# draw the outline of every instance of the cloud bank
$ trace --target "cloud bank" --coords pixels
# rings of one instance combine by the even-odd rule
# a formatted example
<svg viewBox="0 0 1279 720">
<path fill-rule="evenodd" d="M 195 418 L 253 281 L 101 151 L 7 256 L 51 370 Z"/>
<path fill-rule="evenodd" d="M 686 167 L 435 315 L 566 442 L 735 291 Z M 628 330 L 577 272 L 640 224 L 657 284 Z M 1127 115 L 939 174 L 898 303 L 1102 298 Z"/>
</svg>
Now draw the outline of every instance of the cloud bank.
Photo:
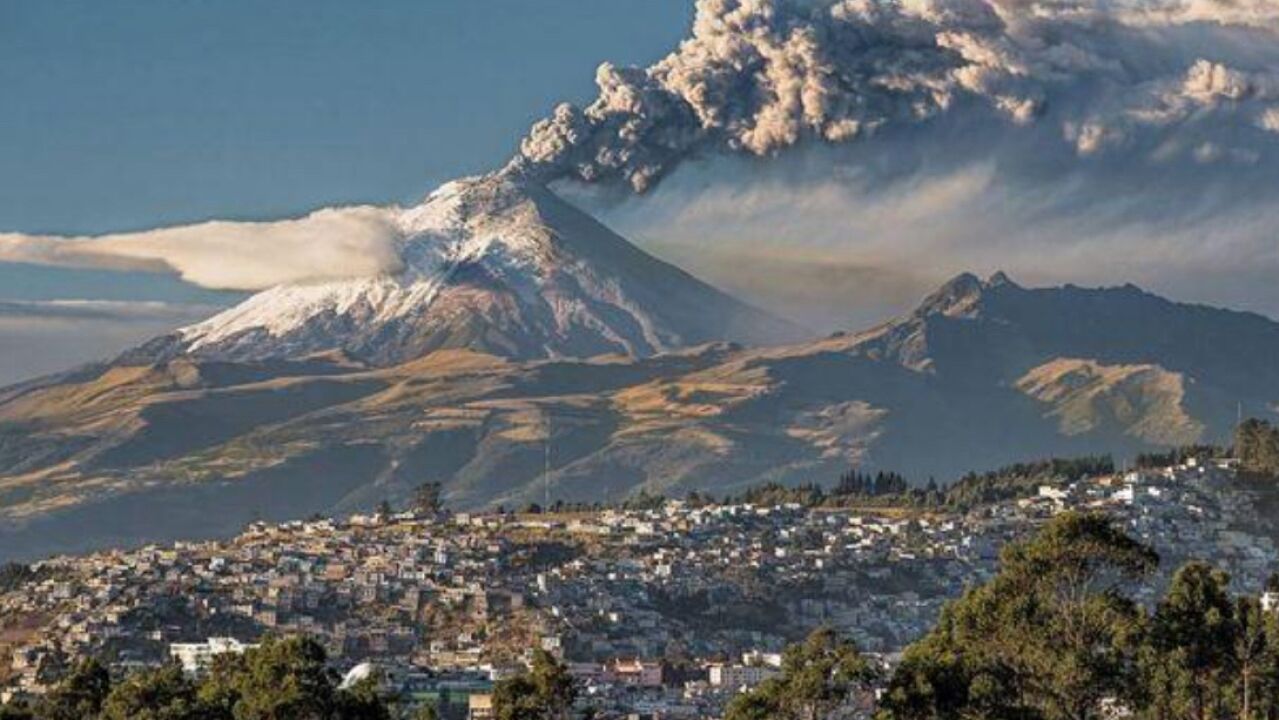
<svg viewBox="0 0 1279 720">
<path fill-rule="evenodd" d="M 92 358 L 108 357 L 148 339 L 207 317 L 219 308 L 205 305 L 146 302 L 86 300 L 0 301 L 0 387 L 28 378 L 70 368 Z"/>
<path fill-rule="evenodd" d="M 300 218 L 270 222 L 240 222 L 218 221 L 132 233 L 123 233 L 92 237 L 69 237 L 0 233 L 0 261 L 23 262 L 50 265 L 178 273 L 186 281 L 212 289 L 257 290 L 285 283 L 365 276 L 399 269 L 397 211 L 367 206 L 322 209 Z"/>
<path fill-rule="evenodd" d="M 729 291 L 822 329 L 858 329 L 910 308 L 937 283 L 963 269 L 984 273 L 1005 270 L 1027 284 L 1137 284 L 1173 298 L 1255 310 L 1279 317 L 1279 298 L 1273 279 L 1279 272 L 1279 171 L 1273 163 L 1240 161 L 1223 152 L 1209 155 L 1186 145 L 1184 166 L 1160 160 L 1117 162 L 1095 159 L 1079 162 L 1062 144 L 1057 154 L 1041 151 L 1049 131 L 1012 138 L 964 123 L 926 134 L 907 132 L 884 136 L 843 152 L 805 151 L 766 164 L 747 159 L 726 159 L 687 166 L 645 197 L 618 202 L 609 195 L 578 195 L 624 235 Z"/>
</svg>

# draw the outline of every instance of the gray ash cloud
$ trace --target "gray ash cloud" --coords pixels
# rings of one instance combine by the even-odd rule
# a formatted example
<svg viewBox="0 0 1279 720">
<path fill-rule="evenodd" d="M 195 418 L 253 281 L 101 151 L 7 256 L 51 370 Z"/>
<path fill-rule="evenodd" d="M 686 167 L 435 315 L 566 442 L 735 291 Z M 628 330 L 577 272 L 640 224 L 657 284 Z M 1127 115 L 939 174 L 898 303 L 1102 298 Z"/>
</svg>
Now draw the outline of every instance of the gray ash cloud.
<svg viewBox="0 0 1279 720">
<path fill-rule="evenodd" d="M 851 143 L 898 125 L 922 126 L 947 113 L 980 112 L 1011 128 L 1052 122 L 1077 156 L 1153 151 L 1163 140 L 1192 126 L 1205 129 L 1185 154 L 1194 161 L 1257 162 L 1262 154 L 1253 146 L 1279 138 L 1279 3 L 1272 0 L 1198 0 L 1146 2 L 983 0 L 699 0 L 690 36 L 662 60 L 645 69 L 602 64 L 596 72 L 598 96 L 585 108 L 563 103 L 530 130 L 507 169 L 543 180 L 622 181 L 644 193 L 687 158 L 728 152 L 767 157 L 803 143 Z"/>
</svg>

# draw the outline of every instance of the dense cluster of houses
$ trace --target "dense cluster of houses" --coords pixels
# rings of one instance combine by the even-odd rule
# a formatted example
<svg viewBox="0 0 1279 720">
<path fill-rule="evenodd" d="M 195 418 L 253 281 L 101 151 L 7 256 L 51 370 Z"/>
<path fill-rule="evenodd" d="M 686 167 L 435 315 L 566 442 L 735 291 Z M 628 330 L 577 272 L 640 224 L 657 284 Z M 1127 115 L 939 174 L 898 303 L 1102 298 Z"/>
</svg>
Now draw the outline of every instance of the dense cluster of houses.
<svg viewBox="0 0 1279 720">
<path fill-rule="evenodd" d="M 783 645 L 819 625 L 833 626 L 888 664 L 902 647 L 928 630 L 946 599 L 995 573 L 999 546 L 1067 507 L 1105 509 L 1162 553 L 1162 576 L 1136 589 L 1141 599 L 1152 602 L 1168 572 L 1186 558 L 1207 558 L 1226 568 L 1240 589 L 1257 592 L 1277 564 L 1267 525 L 1228 465 L 1189 463 L 1174 469 L 1131 472 L 1042 487 L 1036 495 L 959 513 L 911 510 L 879 511 L 670 502 L 649 510 L 553 514 L 481 514 L 365 516 L 252 526 L 234 540 L 154 546 L 41 562 L 37 580 L 0 598 L 7 658 L 0 658 L 0 678 L 7 694 L 42 692 L 75 657 L 93 652 L 124 668 L 176 660 L 196 674 L 219 652 L 239 652 L 265 633 L 307 634 L 323 642 L 340 669 L 373 664 L 403 697 L 485 712 L 486 693 L 494 680 L 521 668 L 535 647 L 563 658 L 599 711 L 682 717 L 713 717 L 732 694 L 775 675 Z"/>
</svg>

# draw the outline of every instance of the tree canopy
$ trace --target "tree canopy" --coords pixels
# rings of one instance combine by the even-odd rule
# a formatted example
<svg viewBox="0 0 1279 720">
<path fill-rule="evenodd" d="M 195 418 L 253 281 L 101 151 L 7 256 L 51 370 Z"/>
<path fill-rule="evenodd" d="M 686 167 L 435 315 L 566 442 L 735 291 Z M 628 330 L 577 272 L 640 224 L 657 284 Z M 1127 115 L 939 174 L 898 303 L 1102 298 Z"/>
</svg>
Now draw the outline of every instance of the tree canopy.
<svg viewBox="0 0 1279 720">
<path fill-rule="evenodd" d="M 987 584 L 970 590 L 945 608 L 937 625 L 925 638 L 908 648 L 885 696 L 884 709 L 889 718 L 960 718 L 982 716 L 1052 720 L 1089 720 L 1102 716 L 1106 700 L 1126 693 L 1132 669 L 1126 652 L 1140 627 L 1141 615 L 1136 605 L 1119 591 L 1122 582 L 1150 571 L 1158 561 L 1152 550 L 1126 536 L 1101 515 L 1069 512 L 1056 517 L 1031 539 L 1004 547 L 999 573 Z"/>
<path fill-rule="evenodd" d="M 849 701 L 857 690 L 868 690 L 875 675 L 874 670 L 853 644 L 828 628 L 819 628 L 801 642 L 788 646 L 783 655 L 780 675 L 764 682 L 759 687 L 735 697 L 726 710 L 725 720 L 814 720 L 828 717 L 836 708 Z"/>
<path fill-rule="evenodd" d="M 188 677 L 175 665 L 132 673 L 114 683 L 105 666 L 94 658 L 78 664 L 57 687 L 29 707 L 14 705 L 0 707 L 0 718 L 7 720 L 391 720 L 389 704 L 379 694 L 375 683 L 359 683 L 348 689 L 339 688 L 337 675 L 327 665 L 324 649 L 311 639 L 298 637 L 283 639 L 267 639 L 258 647 L 241 655 L 227 654 L 216 657 L 210 674 L 200 682 Z"/>
<path fill-rule="evenodd" d="M 1279 430 L 1268 421 L 1256 419 L 1248 419 L 1241 423 L 1236 430 L 1235 439 L 1235 453 L 1241 464 L 1241 468 L 1247 472 L 1269 476 L 1279 475 Z"/>
<path fill-rule="evenodd" d="M 496 720 L 560 720 L 567 717 L 577 695 L 576 685 L 565 666 L 544 650 L 538 649 L 534 653 L 529 671 L 501 680 L 495 685 L 493 693 L 493 709 Z"/>
</svg>

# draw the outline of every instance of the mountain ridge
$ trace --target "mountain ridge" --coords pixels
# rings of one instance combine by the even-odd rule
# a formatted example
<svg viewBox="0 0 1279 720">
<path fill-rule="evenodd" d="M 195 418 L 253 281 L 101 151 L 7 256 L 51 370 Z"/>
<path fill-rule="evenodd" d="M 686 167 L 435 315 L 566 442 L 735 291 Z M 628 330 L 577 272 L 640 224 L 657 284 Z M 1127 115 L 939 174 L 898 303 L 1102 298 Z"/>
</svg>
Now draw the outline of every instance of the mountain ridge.
<svg viewBox="0 0 1279 720">
<path fill-rule="evenodd" d="M 403 500 L 423 481 L 441 481 L 448 501 L 461 508 L 540 501 L 546 492 L 570 500 L 616 500 L 634 492 L 733 492 L 763 481 L 798 482 L 832 479 L 850 466 L 901 471 L 917 481 L 1044 456 L 1136 452 L 1228 437 L 1241 401 L 1250 415 L 1266 415 L 1279 396 L 1279 378 L 1263 367 L 1279 350 L 1279 324 L 1257 315 L 1176 303 L 1128 286 L 1116 288 L 1024 288 L 1002 274 L 983 280 L 963 274 L 927 296 L 914 311 L 865 331 L 786 345 L 751 347 L 719 342 L 639 357 L 615 353 L 586 358 L 513 359 L 471 348 L 445 348 L 400 364 L 376 365 L 336 351 L 292 359 L 233 361 L 187 356 L 138 365 L 117 364 L 0 399 L 0 544 L 16 555 L 194 534 L 222 535 L 255 517 L 282 519 L 315 513 L 367 509 L 384 499 Z M 191 513 L 190 503 L 218 512 Z"/>
</svg>

